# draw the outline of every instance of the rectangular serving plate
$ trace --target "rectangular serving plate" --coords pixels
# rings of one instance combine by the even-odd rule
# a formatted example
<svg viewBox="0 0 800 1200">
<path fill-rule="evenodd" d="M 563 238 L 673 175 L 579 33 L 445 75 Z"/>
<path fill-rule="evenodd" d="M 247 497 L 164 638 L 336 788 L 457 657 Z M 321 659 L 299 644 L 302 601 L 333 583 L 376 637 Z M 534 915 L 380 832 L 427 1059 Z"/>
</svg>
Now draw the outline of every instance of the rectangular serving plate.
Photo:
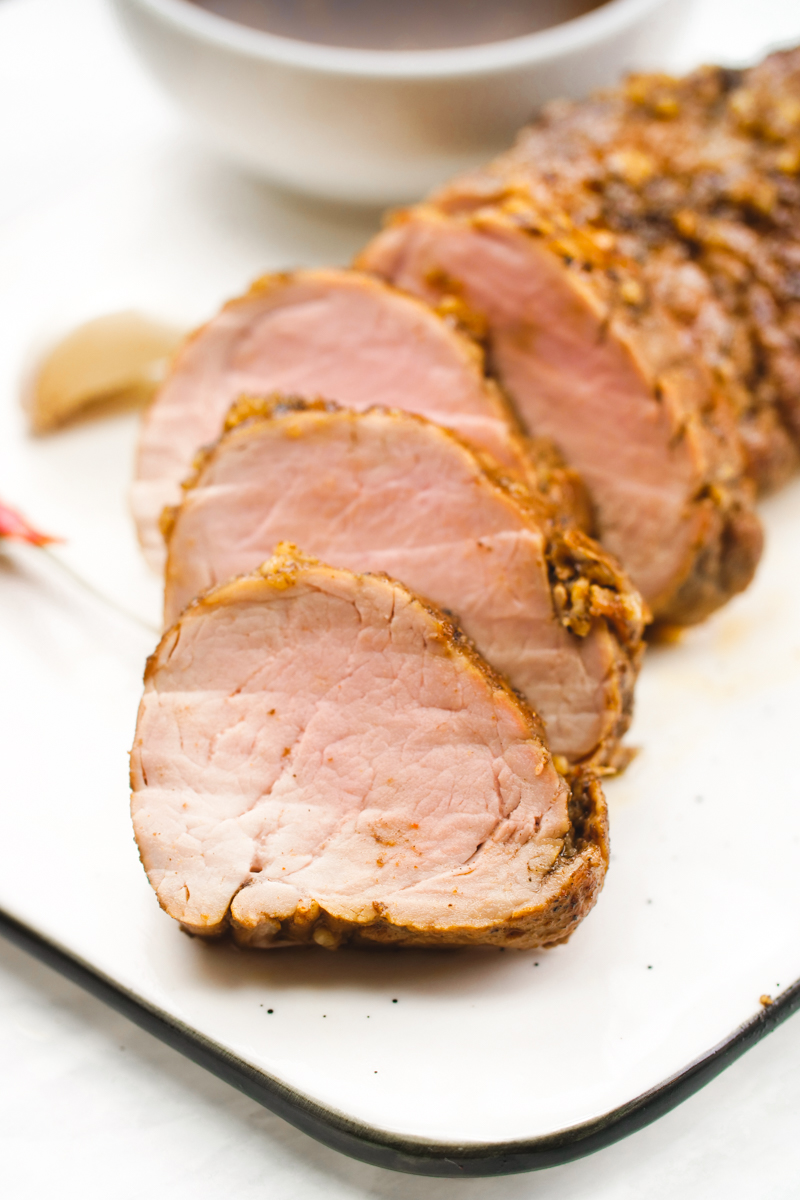
<svg viewBox="0 0 800 1200">
<path fill-rule="evenodd" d="M 146 144 L 81 188 L 0 232 L 0 494 L 67 541 L 52 552 L 117 607 L 89 593 L 37 550 L 5 547 L 0 555 L 0 729 L 0 905 L 2 930 L 204 1065 L 321 1140 L 368 1162 L 429 1175 L 497 1174 L 546 1166 L 585 1154 L 647 1123 L 706 1081 L 800 1004 L 800 871 L 800 803 L 791 753 L 800 709 L 800 486 L 794 484 L 764 506 L 767 552 L 754 587 L 678 644 L 650 649 L 639 687 L 631 741 L 641 751 L 625 775 L 609 784 L 613 863 L 598 905 L 567 946 L 543 953 L 284 951 L 250 953 L 189 939 L 159 910 L 139 864 L 128 817 L 127 761 L 146 656 L 156 643 L 160 588 L 138 556 L 126 502 L 136 428 L 135 417 L 117 417 L 37 441 L 27 435 L 17 401 L 26 353 L 44 333 L 103 311 L 135 305 L 184 322 L 200 319 L 257 269 L 347 258 L 369 232 L 369 221 L 283 201 L 230 175 L 224 185 L 202 160 L 170 144 Z"/>
<path fill-rule="evenodd" d="M 699 1086 L 800 1003 L 799 875 L 800 809 L 791 754 L 800 700 L 800 634 L 795 617 L 800 568 L 800 486 L 794 485 L 767 505 L 768 551 L 756 584 L 722 613 L 675 645 L 651 649 L 641 679 L 632 742 L 642 748 L 624 777 L 609 783 L 613 860 L 600 903 L 566 946 L 545 952 L 377 952 L 292 949 L 258 953 L 189 938 L 159 909 L 138 861 L 127 812 L 127 766 L 144 660 L 157 636 L 84 590 L 32 547 L 3 554 L 0 577 L 3 754 L 0 763 L 0 908 L 4 932 L 77 979 L 155 1033 L 323 1141 L 370 1162 L 429 1174 L 500 1173 L 548 1165 L 588 1152 L 646 1123 Z M 96 560 L 95 583 L 141 575 L 140 616 L 152 620 L 143 601 L 150 583 L 140 566 L 123 505 L 134 419 L 127 418 L 70 432 L 60 442 L 62 524 L 84 565 Z M 79 511 L 93 487 L 92 507 L 103 514 L 104 535 L 81 526 Z M 106 464 L 97 483 L 86 481 L 87 461 L 95 455 Z M 40 448 L 19 443 L 18 461 Z M 66 484 L 80 479 L 77 500 Z"/>
</svg>

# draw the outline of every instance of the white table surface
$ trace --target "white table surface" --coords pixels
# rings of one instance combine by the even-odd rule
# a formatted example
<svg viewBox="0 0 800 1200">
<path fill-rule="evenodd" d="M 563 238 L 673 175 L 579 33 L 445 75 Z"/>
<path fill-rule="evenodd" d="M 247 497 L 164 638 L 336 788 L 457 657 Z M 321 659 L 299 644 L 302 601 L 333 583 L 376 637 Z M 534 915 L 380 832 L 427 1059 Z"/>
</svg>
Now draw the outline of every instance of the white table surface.
<svg viewBox="0 0 800 1200">
<path fill-rule="evenodd" d="M 63 1198 L 139 1198 L 274 1197 L 283 1200 L 395 1200 L 479 1200 L 618 1200 L 715 1197 L 797 1197 L 800 1192 L 800 1020 L 791 1020 L 696 1096 L 646 1130 L 586 1160 L 550 1171 L 495 1180 L 440 1181 L 408 1177 L 361 1165 L 321 1146 L 139 1030 L 73 985 L 0 939 L 0 1189 L 14 1200 L 54 1193 Z M 225 175 L 227 168 L 206 158 L 132 60 L 101 0 L 0 0 L 0 224 L 26 229 L 55 199 L 85 190 L 102 168 L 157 144 L 162 161 L 186 160 L 197 178 Z M 700 0 L 676 65 L 689 65 L 703 58 L 734 62 L 800 35 L 799 0 Z M 241 280 L 231 278 L 231 290 L 267 264 L 258 261 L 259 226 L 273 218 L 292 230 L 294 240 L 315 239 L 308 255 L 325 258 L 325 222 L 312 207 L 232 178 L 219 197 L 242 225 Z M 372 218 L 333 211 L 328 218 L 337 244 L 357 243 Z"/>
</svg>

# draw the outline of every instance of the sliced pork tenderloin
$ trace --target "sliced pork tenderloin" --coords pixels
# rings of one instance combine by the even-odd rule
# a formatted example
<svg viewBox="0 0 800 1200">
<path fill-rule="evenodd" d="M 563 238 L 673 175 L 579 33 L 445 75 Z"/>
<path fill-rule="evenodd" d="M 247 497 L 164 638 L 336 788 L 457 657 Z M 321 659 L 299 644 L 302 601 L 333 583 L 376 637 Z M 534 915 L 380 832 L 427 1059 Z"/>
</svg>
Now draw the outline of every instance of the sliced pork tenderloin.
<svg viewBox="0 0 800 1200">
<path fill-rule="evenodd" d="M 594 904 L 602 884 L 608 860 L 605 804 L 598 783 L 583 778 L 570 786 L 556 771 L 534 714 L 481 659 L 445 617 L 384 576 L 358 576 L 285 551 L 254 573 L 216 589 L 188 608 L 148 661 L 131 762 L 133 824 L 141 858 L 162 907 L 191 933 L 211 937 L 229 930 L 242 945 L 261 948 L 292 943 L 431 946 L 485 944 L 522 948 L 563 943 Z"/>
<path fill-rule="evenodd" d="M 450 306 L 449 316 L 440 316 L 418 300 L 363 274 L 345 270 L 312 270 L 265 277 L 190 338 L 175 359 L 170 375 L 143 419 L 132 499 L 141 541 L 149 560 L 160 569 L 164 551 L 157 524 L 163 507 L 178 502 L 181 481 L 190 474 L 196 453 L 219 436 L 229 406 L 242 394 L 278 391 L 313 399 L 321 396 L 359 410 L 376 403 L 417 412 L 453 429 L 479 449 L 489 452 L 506 470 L 525 479 L 534 467 L 509 409 L 496 385 L 485 378 L 481 350 L 457 326 L 457 306 Z"/>
<path fill-rule="evenodd" d="M 284 540 L 354 571 L 385 572 L 452 614 L 483 656 L 519 690 L 544 721 L 550 749 L 573 765 L 590 761 L 600 769 L 619 761 L 619 742 L 630 721 L 634 683 L 642 653 L 643 605 L 604 550 L 581 534 L 560 530 L 543 504 L 489 471 L 453 433 L 413 415 L 377 408 L 359 414 L 331 404 L 244 399 L 231 413 L 226 434 L 205 456 L 167 525 L 165 624 L 170 626 L 193 598 L 210 587 L 255 568 Z"/>
<path fill-rule="evenodd" d="M 528 431 L 551 440 L 584 481 L 593 505 L 596 535 L 625 569 L 660 622 L 682 624 L 696 623 L 749 583 L 761 552 L 761 530 L 754 512 L 733 408 L 712 383 L 664 309 L 650 296 L 637 263 L 622 257 L 602 236 L 575 227 L 565 213 L 539 199 L 521 184 L 511 189 L 493 179 L 474 178 L 452 186 L 437 203 L 423 204 L 396 217 L 359 258 L 359 265 L 436 304 L 453 295 L 485 325 L 489 367 L 513 401 Z"/>
<path fill-rule="evenodd" d="M 459 179 L 436 195 L 438 204 L 451 208 L 473 207 L 475 189 L 485 198 L 504 191 L 533 194 L 543 211 L 560 211 L 573 227 L 597 236 L 639 265 L 645 285 L 673 317 L 688 345 L 701 357 L 737 415 L 750 471 L 762 492 L 779 487 L 797 467 L 800 456 L 800 300 L 797 284 L 800 256 L 800 47 L 770 55 L 755 67 L 741 71 L 705 66 L 680 79 L 660 74 L 630 76 L 623 84 L 580 102 L 554 101 L 519 137 L 512 150 L 469 179 Z"/>
</svg>

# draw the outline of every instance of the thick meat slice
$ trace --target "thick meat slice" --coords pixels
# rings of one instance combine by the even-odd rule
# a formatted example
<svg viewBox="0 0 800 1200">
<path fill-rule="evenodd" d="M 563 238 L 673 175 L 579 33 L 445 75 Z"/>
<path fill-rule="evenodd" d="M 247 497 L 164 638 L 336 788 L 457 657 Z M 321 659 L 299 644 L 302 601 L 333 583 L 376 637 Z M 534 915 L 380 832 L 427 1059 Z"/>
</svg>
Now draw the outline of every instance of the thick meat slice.
<svg viewBox="0 0 800 1200">
<path fill-rule="evenodd" d="M 581 474 L 594 504 L 597 536 L 622 564 L 659 621 L 684 624 L 698 621 L 749 582 L 761 550 L 761 533 L 743 477 L 744 464 L 732 409 L 711 387 L 706 373 L 694 360 L 665 312 L 648 299 L 636 263 L 615 257 L 603 241 L 573 228 L 565 214 L 541 206 L 524 188 L 498 195 L 496 180 L 482 196 L 480 181 L 467 181 L 456 204 L 456 184 L 439 205 L 427 204 L 400 215 L 366 250 L 359 264 L 434 302 L 453 295 L 485 322 L 490 366 L 510 396 L 529 432 L 553 440 L 566 461 Z"/>
<path fill-rule="evenodd" d="M 593 905 L 608 865 L 603 794 L 595 782 L 568 785 L 555 769 L 534 715 L 457 634 L 446 618 L 386 577 L 357 575 L 286 554 L 191 605 L 150 658 L 131 759 L 133 825 L 144 865 L 161 905 L 190 932 L 209 936 L 231 928 L 236 939 L 255 948 L 289 942 L 433 945 L 488 943 L 522 948 L 563 942 Z"/>
<path fill-rule="evenodd" d="M 630 718 L 633 686 L 642 650 L 642 604 L 605 553 L 585 536 L 556 529 L 547 512 L 521 489 L 490 474 L 456 436 L 421 418 L 380 408 L 357 414 L 330 404 L 245 400 L 231 413 L 228 432 L 204 458 L 169 531 L 164 624 L 172 624 L 190 600 L 209 587 L 255 568 L 284 540 L 355 571 L 384 571 L 454 615 L 483 656 L 520 691 L 545 722 L 549 748 L 573 764 L 590 759 L 603 767 L 613 763 Z"/>
<path fill-rule="evenodd" d="M 178 502 L 181 481 L 189 475 L 197 451 L 219 435 L 229 406 L 243 393 L 283 392 L 313 399 L 321 396 L 359 410 L 376 403 L 417 412 L 457 431 L 478 448 L 487 451 L 508 470 L 524 475 L 528 467 L 524 445 L 511 427 L 509 411 L 497 389 L 483 374 L 482 354 L 474 342 L 418 300 L 366 276 L 345 270 L 316 270 L 264 277 L 243 297 L 226 305 L 218 316 L 191 337 L 176 358 L 170 375 L 143 420 L 132 501 L 143 547 L 154 566 L 163 564 L 163 545 L 157 525 L 163 506 Z"/>
</svg>

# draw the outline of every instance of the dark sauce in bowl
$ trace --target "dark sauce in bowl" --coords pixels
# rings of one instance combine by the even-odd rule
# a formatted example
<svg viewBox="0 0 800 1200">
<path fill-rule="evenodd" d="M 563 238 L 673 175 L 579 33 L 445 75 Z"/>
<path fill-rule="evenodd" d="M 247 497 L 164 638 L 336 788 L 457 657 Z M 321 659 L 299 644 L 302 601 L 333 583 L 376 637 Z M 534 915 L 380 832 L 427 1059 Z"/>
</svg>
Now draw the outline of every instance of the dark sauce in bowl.
<svg viewBox="0 0 800 1200">
<path fill-rule="evenodd" d="M 603 5 L 607 0 L 190 0 L 197 6 L 234 22 L 276 35 L 306 42 L 348 48 L 386 50 L 424 50 L 462 47 L 502 41 L 534 33 L 584 14 Z"/>
</svg>

